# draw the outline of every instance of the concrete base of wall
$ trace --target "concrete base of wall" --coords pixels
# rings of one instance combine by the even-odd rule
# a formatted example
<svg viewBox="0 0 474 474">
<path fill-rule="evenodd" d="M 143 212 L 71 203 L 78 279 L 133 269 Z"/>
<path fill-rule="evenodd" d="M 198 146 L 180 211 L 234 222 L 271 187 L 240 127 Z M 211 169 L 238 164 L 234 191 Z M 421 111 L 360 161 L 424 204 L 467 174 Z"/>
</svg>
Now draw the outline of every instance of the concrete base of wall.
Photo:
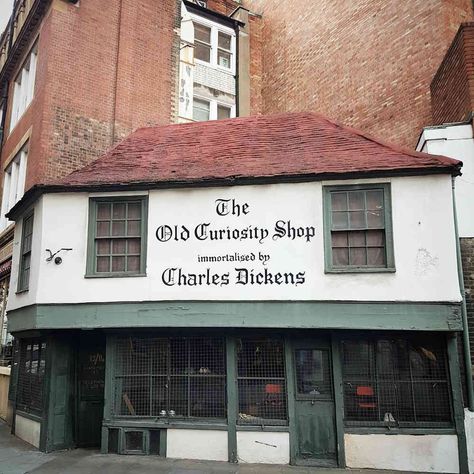
<svg viewBox="0 0 474 474">
<path fill-rule="evenodd" d="M 41 424 L 38 422 L 24 417 L 16 414 L 15 421 L 15 435 L 19 438 L 36 447 L 39 448 L 40 442 L 40 436 Z"/>
<path fill-rule="evenodd" d="M 467 446 L 468 451 L 469 469 L 469 473 L 474 473 L 474 412 L 470 412 L 467 408 L 465 411 L 465 426 Z"/>
<path fill-rule="evenodd" d="M 207 430 L 167 429 L 167 448 L 166 456 L 170 458 L 203 460 L 224 461 L 228 461 L 228 452 L 227 431 Z"/>
<path fill-rule="evenodd" d="M 285 432 L 263 432 L 241 431 L 237 433 L 237 450 L 239 462 L 244 463 L 286 464 L 289 464 L 289 433 Z"/>
</svg>

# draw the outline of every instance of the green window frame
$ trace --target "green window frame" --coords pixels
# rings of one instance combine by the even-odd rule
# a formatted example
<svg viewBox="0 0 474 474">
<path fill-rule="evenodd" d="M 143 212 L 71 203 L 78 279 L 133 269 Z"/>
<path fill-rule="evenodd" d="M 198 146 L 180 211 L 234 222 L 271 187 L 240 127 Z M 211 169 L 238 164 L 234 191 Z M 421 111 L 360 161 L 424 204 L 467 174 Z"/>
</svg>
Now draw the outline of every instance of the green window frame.
<svg viewBox="0 0 474 474">
<path fill-rule="evenodd" d="M 31 212 L 23 218 L 22 226 L 21 249 L 17 291 L 18 292 L 28 291 L 29 287 L 29 283 L 31 260 L 32 240 L 33 232 L 34 216 L 33 212 Z"/>
<path fill-rule="evenodd" d="M 348 273 L 395 272 L 391 203 L 391 192 L 389 183 L 374 184 L 323 186 L 323 204 L 325 259 L 325 273 Z"/>
<path fill-rule="evenodd" d="M 89 205 L 88 250 L 87 254 L 86 277 L 113 277 L 146 276 L 147 221 L 148 209 L 148 196 L 122 196 L 117 197 L 90 198 Z"/>
</svg>

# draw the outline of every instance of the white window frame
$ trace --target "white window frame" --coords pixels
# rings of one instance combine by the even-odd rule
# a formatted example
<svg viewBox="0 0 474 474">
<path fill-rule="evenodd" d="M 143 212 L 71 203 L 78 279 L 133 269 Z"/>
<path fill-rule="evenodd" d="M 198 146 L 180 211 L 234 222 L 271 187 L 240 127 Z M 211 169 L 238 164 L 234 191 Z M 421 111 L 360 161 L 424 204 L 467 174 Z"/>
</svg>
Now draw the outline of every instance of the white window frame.
<svg viewBox="0 0 474 474">
<path fill-rule="evenodd" d="M 230 118 L 235 118 L 235 113 L 236 109 L 235 105 L 233 105 L 207 97 L 202 95 L 194 94 L 192 99 L 198 99 L 204 101 L 209 102 L 210 105 L 209 110 L 209 120 L 218 120 L 217 115 L 217 111 L 218 105 L 226 107 L 230 109 Z M 192 106 L 194 112 L 194 102 Z M 194 113 L 193 114 L 193 121 L 194 119 Z"/>
<path fill-rule="evenodd" d="M 38 50 L 37 43 L 35 43 L 28 54 L 20 70 L 16 76 L 13 83 L 13 93 L 12 106 L 9 131 L 12 131 L 29 106 L 34 96 L 35 83 L 36 75 Z"/>
<path fill-rule="evenodd" d="M 26 142 L 21 149 L 10 162 L 4 171 L 3 186 L 1 209 L 0 226 L 0 232 L 4 230 L 11 222 L 4 215 L 21 199 L 24 194 L 25 186 L 28 151 L 28 142 Z"/>
<path fill-rule="evenodd" d="M 196 58 L 194 58 L 195 63 L 204 65 L 235 75 L 236 65 L 236 33 L 233 29 L 194 14 L 190 14 L 193 24 L 196 23 L 211 29 L 211 40 L 210 63 Z M 221 32 L 231 36 L 231 67 L 227 68 L 218 64 L 218 33 Z"/>
</svg>

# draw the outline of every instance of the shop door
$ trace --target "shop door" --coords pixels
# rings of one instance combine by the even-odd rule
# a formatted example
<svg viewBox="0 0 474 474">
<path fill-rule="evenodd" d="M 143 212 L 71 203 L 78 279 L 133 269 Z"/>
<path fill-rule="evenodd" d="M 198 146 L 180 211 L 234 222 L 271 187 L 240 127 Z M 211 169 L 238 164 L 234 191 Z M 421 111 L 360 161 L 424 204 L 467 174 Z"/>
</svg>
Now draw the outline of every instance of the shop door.
<svg viewBox="0 0 474 474">
<path fill-rule="evenodd" d="M 76 444 L 81 447 L 96 447 L 100 446 L 102 421 L 103 417 L 104 401 L 105 365 L 105 339 L 101 338 L 92 338 L 80 338 L 77 361 L 77 403 Z"/>
<path fill-rule="evenodd" d="M 331 364 L 330 341 L 313 341 L 299 341 L 293 344 L 293 351 L 295 374 L 296 463 L 300 465 L 337 466 L 334 395 Z"/>
</svg>

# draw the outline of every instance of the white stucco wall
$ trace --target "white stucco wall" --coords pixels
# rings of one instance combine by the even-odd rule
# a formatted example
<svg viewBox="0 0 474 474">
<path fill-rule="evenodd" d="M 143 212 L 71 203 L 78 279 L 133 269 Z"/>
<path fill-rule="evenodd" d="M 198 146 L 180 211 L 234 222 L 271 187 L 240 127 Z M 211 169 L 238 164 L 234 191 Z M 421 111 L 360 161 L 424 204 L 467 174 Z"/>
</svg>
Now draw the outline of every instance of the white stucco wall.
<svg viewBox="0 0 474 474">
<path fill-rule="evenodd" d="M 15 435 L 19 438 L 38 448 L 40 443 L 40 436 L 41 424 L 38 422 L 24 417 L 17 414 L 15 418 Z"/>
<path fill-rule="evenodd" d="M 455 124 L 443 126 L 425 128 L 419 142 L 417 150 L 433 154 L 440 154 L 463 161 L 462 175 L 456 178 L 455 189 L 456 187 L 456 200 L 458 219 L 459 237 L 474 237 L 474 147 L 473 130 L 471 124 Z"/>
<path fill-rule="evenodd" d="M 465 409 L 465 425 L 466 437 L 468 453 L 469 467 L 469 471 L 471 474 L 474 473 L 474 412 L 468 411 L 470 410 Z"/>
<path fill-rule="evenodd" d="M 456 435 L 391 435 L 377 434 L 367 435 L 345 434 L 345 445 L 346 463 L 349 468 L 357 468 L 399 470 L 411 472 L 459 473 L 459 465 Z"/>
<path fill-rule="evenodd" d="M 189 459 L 223 461 L 228 461 L 228 456 L 227 431 L 209 430 L 201 430 L 171 429 L 167 429 L 167 451 L 166 455 L 168 458 Z"/>
<path fill-rule="evenodd" d="M 149 192 L 149 214 L 147 248 L 147 276 L 124 278 L 85 278 L 89 195 L 85 193 L 48 194 L 43 196 L 36 206 L 30 291 L 23 294 L 10 294 L 8 310 L 34 303 L 61 303 L 174 300 L 301 300 L 398 301 L 459 301 L 450 177 L 445 175 L 423 177 L 394 178 L 389 180 L 363 180 L 342 182 L 346 184 L 381 182 L 391 182 L 394 249 L 396 273 L 338 274 L 325 274 L 324 266 L 322 185 L 336 183 L 326 182 L 196 189 L 154 190 Z M 200 223 L 209 223 L 215 229 L 269 228 L 270 234 L 261 244 L 258 239 L 210 241 L 198 241 L 191 232 Z M 244 266 L 249 272 L 260 273 L 266 270 L 274 274 L 279 272 L 304 273 L 304 284 L 236 284 L 236 269 Z M 229 284 L 204 283 L 196 286 L 163 284 L 163 275 L 167 268 L 181 268 L 184 274 L 219 274 L 229 273 Z M 308 241 L 304 238 L 271 238 L 277 220 L 290 221 L 293 227 L 315 227 L 315 236 Z M 215 208 L 215 199 L 234 199 L 239 203 L 248 203 L 249 215 L 233 216 L 217 216 Z M 179 227 L 184 224 L 191 230 L 190 240 L 159 242 L 155 234 L 158 227 L 164 225 Z M 254 255 L 256 261 L 199 263 L 198 256 L 236 255 Z M 12 282 L 16 285 L 21 228 L 20 224 L 15 231 Z M 46 249 L 57 250 L 67 246 L 73 251 L 60 253 L 64 263 L 46 262 Z M 271 258 L 265 265 L 258 259 L 265 254 Z"/>
<path fill-rule="evenodd" d="M 277 464 L 289 464 L 289 433 L 285 432 L 267 432 L 237 431 L 237 449 L 238 461 L 241 463 L 254 463 Z"/>
</svg>

